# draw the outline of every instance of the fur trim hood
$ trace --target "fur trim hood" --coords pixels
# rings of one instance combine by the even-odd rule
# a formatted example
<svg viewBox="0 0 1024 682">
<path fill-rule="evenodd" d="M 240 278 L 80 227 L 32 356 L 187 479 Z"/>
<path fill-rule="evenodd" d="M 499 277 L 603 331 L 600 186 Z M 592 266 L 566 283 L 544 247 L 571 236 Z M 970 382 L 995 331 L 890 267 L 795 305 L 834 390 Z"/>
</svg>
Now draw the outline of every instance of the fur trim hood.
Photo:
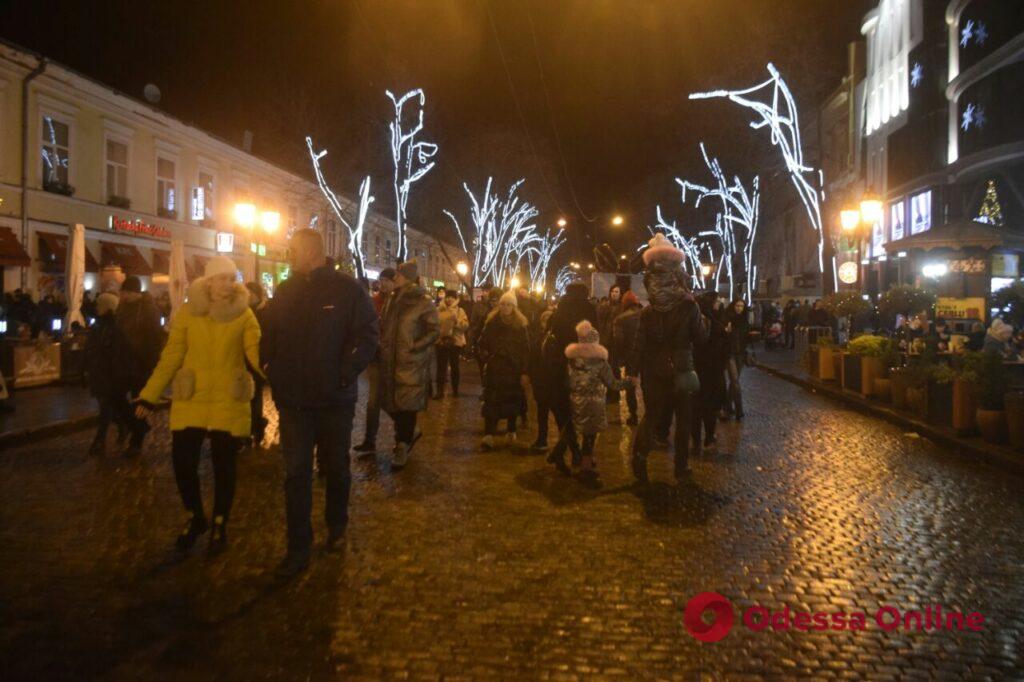
<svg viewBox="0 0 1024 682">
<path fill-rule="evenodd" d="M 603 346 L 598 343 L 572 343 L 567 346 L 565 352 L 565 357 L 570 360 L 577 359 L 594 359 L 607 361 L 608 357 L 608 350 Z"/>
<path fill-rule="evenodd" d="M 243 284 L 237 282 L 232 285 L 231 296 L 227 301 L 213 302 L 210 295 L 210 283 L 208 278 L 202 277 L 195 280 L 189 288 L 188 293 L 189 310 L 192 315 L 200 317 L 209 315 L 212 319 L 218 322 L 231 322 L 248 309 L 249 292 Z"/>
<path fill-rule="evenodd" d="M 514 320 L 516 326 L 526 328 L 528 325 L 528 321 L 524 314 L 516 307 L 514 310 Z M 489 323 L 493 319 L 500 315 L 500 309 L 495 306 L 488 314 L 485 322 Z"/>
<path fill-rule="evenodd" d="M 680 264 L 684 259 L 684 255 L 682 251 L 671 244 L 671 242 L 661 233 L 657 233 L 648 243 L 648 247 L 643 253 L 642 258 L 645 266 L 650 266 L 653 261 L 666 261 L 673 264 Z"/>
</svg>

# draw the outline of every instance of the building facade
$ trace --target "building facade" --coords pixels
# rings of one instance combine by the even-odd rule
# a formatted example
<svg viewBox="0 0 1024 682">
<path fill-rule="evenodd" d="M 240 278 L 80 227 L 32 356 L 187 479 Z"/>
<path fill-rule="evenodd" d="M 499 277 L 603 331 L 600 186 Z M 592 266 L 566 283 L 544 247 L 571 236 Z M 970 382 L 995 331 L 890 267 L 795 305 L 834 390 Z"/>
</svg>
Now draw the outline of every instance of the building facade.
<svg viewBox="0 0 1024 682">
<path fill-rule="evenodd" d="M 348 231 L 330 212 L 316 184 L 139 101 L 30 52 L 0 42 L 0 266 L 4 293 L 19 287 L 37 297 L 63 289 L 69 225 L 83 224 L 86 236 L 86 290 L 97 290 L 112 270 L 141 277 L 144 287 L 158 290 L 168 282 L 170 241 L 182 240 L 190 279 L 201 274 L 205 260 L 219 252 L 233 257 L 246 280 L 258 279 L 269 292 L 288 274 L 284 248 L 291 231 L 312 225 L 324 234 L 328 254 L 339 263 L 351 263 Z M 397 234 L 394 221 L 371 211 L 364 230 L 364 250 L 370 277 L 394 262 Z M 427 281 L 456 286 L 459 280 L 433 238 L 412 230 L 409 237 L 412 252 L 421 257 L 421 273 Z M 236 204 L 254 204 L 257 213 L 249 228 L 239 223 Z M 454 247 L 446 247 L 453 261 L 467 258 Z M 344 198 L 354 216 L 356 204 Z"/>
</svg>

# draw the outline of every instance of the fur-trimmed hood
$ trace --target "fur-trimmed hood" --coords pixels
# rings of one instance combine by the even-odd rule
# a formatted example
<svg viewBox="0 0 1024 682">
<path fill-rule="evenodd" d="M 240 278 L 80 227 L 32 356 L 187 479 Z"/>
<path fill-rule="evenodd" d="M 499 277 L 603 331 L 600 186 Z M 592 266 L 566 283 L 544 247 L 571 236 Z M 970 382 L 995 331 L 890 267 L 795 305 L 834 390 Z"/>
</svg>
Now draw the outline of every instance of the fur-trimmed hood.
<svg viewBox="0 0 1024 682">
<path fill-rule="evenodd" d="M 566 358 L 571 360 L 576 359 L 588 359 L 607 360 L 609 355 L 608 350 L 603 346 L 598 343 L 572 343 L 567 346 L 565 352 Z"/>
<path fill-rule="evenodd" d="M 190 286 L 188 292 L 188 298 L 189 310 L 192 315 L 200 317 L 208 315 L 217 322 L 229 322 L 235 319 L 248 308 L 249 298 L 249 292 L 243 284 L 237 282 L 232 285 L 231 296 L 227 301 L 213 302 L 210 295 L 210 283 L 208 278 L 202 277 L 195 280 Z"/>
<path fill-rule="evenodd" d="M 524 314 L 517 308 L 513 310 L 515 314 L 513 318 L 516 326 L 526 328 L 528 325 L 528 321 Z M 500 315 L 500 309 L 496 306 L 487 314 L 486 322 L 489 322 Z"/>
</svg>

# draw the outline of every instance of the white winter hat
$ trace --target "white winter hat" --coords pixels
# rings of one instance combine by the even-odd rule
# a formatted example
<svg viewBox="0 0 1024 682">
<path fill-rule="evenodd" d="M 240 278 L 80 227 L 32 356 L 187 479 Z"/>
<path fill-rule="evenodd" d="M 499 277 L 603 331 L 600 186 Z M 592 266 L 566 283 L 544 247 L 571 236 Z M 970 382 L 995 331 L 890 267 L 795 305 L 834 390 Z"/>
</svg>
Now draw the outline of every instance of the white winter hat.
<svg viewBox="0 0 1024 682">
<path fill-rule="evenodd" d="M 658 232 L 648 243 L 648 249 L 644 252 L 642 258 L 646 267 L 654 260 L 665 261 L 678 264 L 683 262 L 684 257 L 683 252 L 671 244 L 664 234 Z"/>
<path fill-rule="evenodd" d="M 499 305 L 504 302 L 505 303 L 510 303 L 514 307 L 518 308 L 518 302 L 516 294 L 511 290 L 506 292 L 500 297 L 499 301 Z"/>
<path fill-rule="evenodd" d="M 112 293 L 106 292 L 100 294 L 96 300 L 96 310 L 99 317 L 111 312 L 115 312 L 118 306 L 119 302 L 118 296 Z"/>
<path fill-rule="evenodd" d="M 236 277 L 237 271 L 237 267 L 234 261 L 226 256 L 220 255 L 211 258 L 206 262 L 204 272 L 204 277 L 210 277 L 223 274 L 229 274 Z"/>
<path fill-rule="evenodd" d="M 587 320 L 584 319 L 576 325 L 575 330 L 580 343 L 599 343 L 600 338 L 598 330 Z"/>
</svg>

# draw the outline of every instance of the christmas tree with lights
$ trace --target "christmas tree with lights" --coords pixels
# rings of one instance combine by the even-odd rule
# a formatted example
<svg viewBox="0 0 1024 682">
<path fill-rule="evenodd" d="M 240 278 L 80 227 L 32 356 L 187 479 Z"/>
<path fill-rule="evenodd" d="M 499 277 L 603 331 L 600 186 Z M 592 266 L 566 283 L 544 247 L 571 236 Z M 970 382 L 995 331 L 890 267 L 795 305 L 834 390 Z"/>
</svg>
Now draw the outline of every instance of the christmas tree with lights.
<svg viewBox="0 0 1024 682">
<path fill-rule="evenodd" d="M 994 180 L 988 180 L 987 189 L 978 214 L 975 221 L 995 226 L 1002 226 L 1004 223 L 1001 207 L 998 197 Z"/>
</svg>

